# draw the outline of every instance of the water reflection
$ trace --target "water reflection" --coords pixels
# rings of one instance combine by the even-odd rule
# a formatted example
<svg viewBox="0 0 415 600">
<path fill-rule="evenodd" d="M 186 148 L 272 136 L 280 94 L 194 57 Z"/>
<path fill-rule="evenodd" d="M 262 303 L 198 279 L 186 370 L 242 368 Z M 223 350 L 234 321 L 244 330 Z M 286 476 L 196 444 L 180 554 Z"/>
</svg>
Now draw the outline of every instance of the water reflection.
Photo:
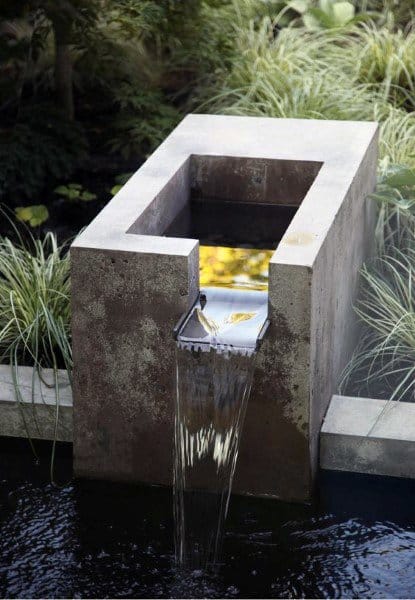
<svg viewBox="0 0 415 600">
<path fill-rule="evenodd" d="M 275 250 L 270 250 L 247 248 L 236 248 L 217 246 L 212 246 L 200 245 L 200 285 L 205 286 L 210 285 L 240 287 L 248 289 L 264 290 L 268 290 L 268 265 Z"/>
</svg>

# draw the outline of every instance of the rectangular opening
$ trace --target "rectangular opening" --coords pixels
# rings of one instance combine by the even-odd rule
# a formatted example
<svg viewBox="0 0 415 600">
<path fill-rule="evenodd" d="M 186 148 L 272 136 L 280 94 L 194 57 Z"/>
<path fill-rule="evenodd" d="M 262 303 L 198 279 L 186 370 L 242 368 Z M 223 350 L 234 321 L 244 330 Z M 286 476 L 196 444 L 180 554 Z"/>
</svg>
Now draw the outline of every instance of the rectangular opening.
<svg viewBox="0 0 415 600">
<path fill-rule="evenodd" d="M 321 162 L 283 160 L 203 155 L 191 155 L 156 196 L 127 233 L 196 239 L 200 242 L 200 285 L 234 285 L 249 286 L 255 289 L 267 289 L 269 261 L 322 166 Z"/>
<path fill-rule="evenodd" d="M 292 220 L 297 210 L 319 171 L 322 163 L 301 161 L 292 161 L 214 156 L 192 156 L 190 161 L 189 190 L 188 199 L 162 234 L 171 237 L 185 237 L 199 240 L 202 245 L 240 248 L 275 249 Z"/>
</svg>

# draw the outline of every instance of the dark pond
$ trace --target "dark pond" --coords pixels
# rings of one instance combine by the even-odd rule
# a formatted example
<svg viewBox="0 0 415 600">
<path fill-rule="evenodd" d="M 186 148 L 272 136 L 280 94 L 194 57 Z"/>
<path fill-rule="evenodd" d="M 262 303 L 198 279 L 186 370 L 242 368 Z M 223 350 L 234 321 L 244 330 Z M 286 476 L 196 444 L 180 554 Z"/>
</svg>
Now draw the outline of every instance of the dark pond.
<svg viewBox="0 0 415 600">
<path fill-rule="evenodd" d="M 315 598 L 319 597 L 410 598 L 415 597 L 415 486 L 413 482 L 328 473 L 321 477 L 319 501 L 314 508 L 238 497 L 232 499 L 223 554 L 223 566 L 217 576 L 209 578 L 200 573 L 180 573 L 173 566 L 172 500 L 170 490 L 76 481 L 59 489 L 52 486 L 49 481 L 46 443 L 40 446 L 42 456 L 40 466 L 36 466 L 25 441 L 1 440 L 0 445 L 0 596 L 5 597 L 174 597 Z M 71 446 L 61 446 L 58 451 L 57 475 L 62 480 L 71 476 Z"/>
</svg>

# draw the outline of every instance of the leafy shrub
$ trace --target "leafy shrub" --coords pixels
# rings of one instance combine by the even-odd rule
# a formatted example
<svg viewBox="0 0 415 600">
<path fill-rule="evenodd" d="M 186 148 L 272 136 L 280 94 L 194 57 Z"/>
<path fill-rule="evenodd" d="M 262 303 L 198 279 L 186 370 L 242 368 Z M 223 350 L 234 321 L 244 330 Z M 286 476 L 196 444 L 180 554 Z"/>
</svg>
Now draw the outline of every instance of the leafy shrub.
<svg viewBox="0 0 415 600">
<path fill-rule="evenodd" d="M 0 140 L 0 198 L 8 197 L 19 198 L 25 197 L 30 198 L 40 192 L 48 180 L 54 181 L 70 177 L 73 172 L 82 162 L 86 155 L 87 144 L 81 127 L 72 122 L 68 122 L 63 118 L 61 113 L 49 105 L 36 105 L 21 111 L 18 123 L 4 130 Z"/>
<path fill-rule="evenodd" d="M 85 189 L 81 184 L 75 183 L 69 183 L 66 185 L 61 185 L 55 188 L 54 192 L 68 201 L 73 202 L 81 201 L 82 202 L 88 202 L 96 199 L 97 195 Z"/>
<path fill-rule="evenodd" d="M 112 125 L 112 135 L 109 145 L 111 152 L 117 152 L 127 159 L 152 150 L 163 141 L 166 136 L 179 121 L 179 112 L 163 100 L 161 93 L 135 90 L 129 84 L 125 84 L 117 90 L 115 95 L 119 108 L 119 113 Z"/>
<path fill-rule="evenodd" d="M 368 15 L 362 14 L 356 14 L 356 10 L 351 2 L 339 0 L 319 0 L 318 6 L 309 8 L 307 12 L 304 13 L 303 18 L 304 23 L 307 28 L 312 30 L 333 29 L 350 26 L 368 17 Z"/>
</svg>

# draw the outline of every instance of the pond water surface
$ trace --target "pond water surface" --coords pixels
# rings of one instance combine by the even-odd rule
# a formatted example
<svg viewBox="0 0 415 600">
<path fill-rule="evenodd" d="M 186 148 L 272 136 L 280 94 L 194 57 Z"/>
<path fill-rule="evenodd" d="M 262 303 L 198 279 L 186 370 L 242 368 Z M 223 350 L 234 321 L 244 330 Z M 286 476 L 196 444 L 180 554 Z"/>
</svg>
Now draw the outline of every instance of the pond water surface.
<svg viewBox="0 0 415 600">
<path fill-rule="evenodd" d="M 0 445 L 0 597 L 97 597 L 178 598 L 182 597 L 307 598 L 415 598 L 415 483 L 402 480 L 330 473 L 321 476 L 318 502 L 312 507 L 285 504 L 277 501 L 235 497 L 231 501 L 222 556 L 222 567 L 216 576 L 208 577 L 199 572 L 183 573 L 174 567 L 172 492 L 167 489 L 72 480 L 61 489 L 51 485 L 48 472 L 48 443 L 39 445 L 41 456 L 40 465 L 36 465 L 26 441 L 1 440 Z M 71 449 L 69 445 L 59 447 L 55 474 L 61 481 L 71 478 Z"/>
</svg>

